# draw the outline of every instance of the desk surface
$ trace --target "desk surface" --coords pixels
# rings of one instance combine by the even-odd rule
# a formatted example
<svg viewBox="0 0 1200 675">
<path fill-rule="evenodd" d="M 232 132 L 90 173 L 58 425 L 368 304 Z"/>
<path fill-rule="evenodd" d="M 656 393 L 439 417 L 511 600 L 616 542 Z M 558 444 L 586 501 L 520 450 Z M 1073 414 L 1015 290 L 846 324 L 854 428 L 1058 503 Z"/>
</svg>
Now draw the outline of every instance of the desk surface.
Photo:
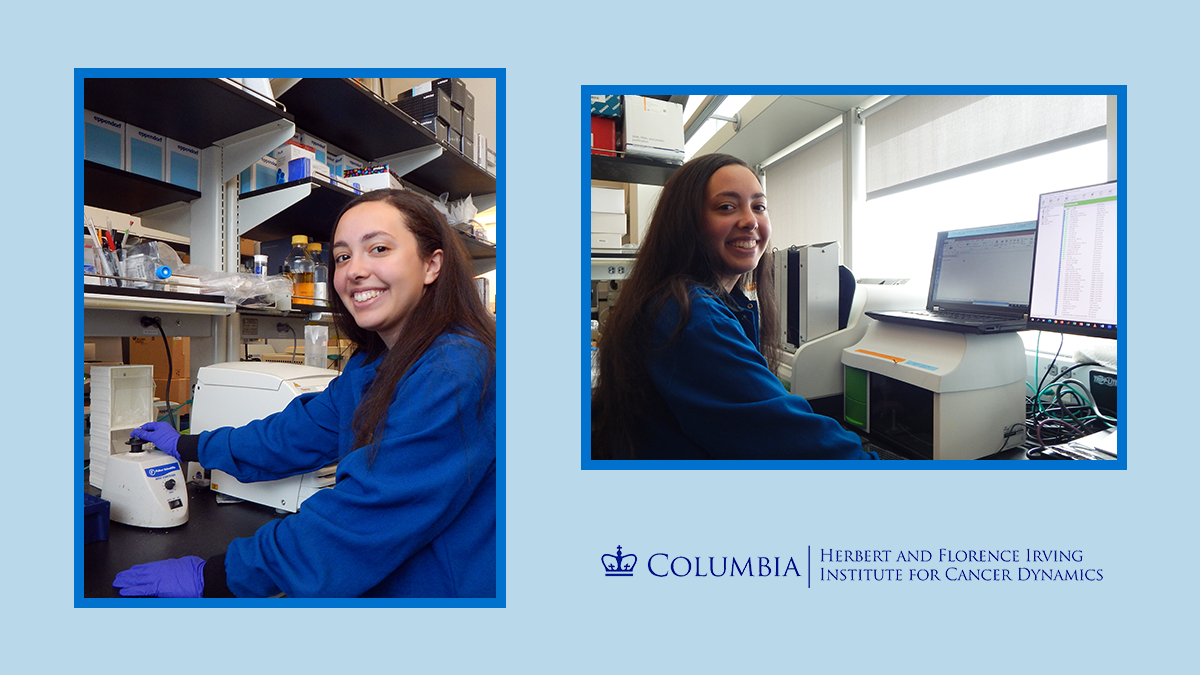
<svg viewBox="0 0 1200 675">
<path fill-rule="evenodd" d="M 250 536 L 265 523 L 287 516 L 270 507 L 247 502 L 228 504 L 216 504 L 216 495 L 208 487 L 188 484 L 189 521 L 177 527 L 164 529 L 146 529 L 110 522 L 108 539 L 84 545 L 84 596 L 94 598 L 120 597 L 111 584 L 116 574 L 136 564 L 191 555 L 207 558 L 224 552 L 232 539 Z"/>
</svg>

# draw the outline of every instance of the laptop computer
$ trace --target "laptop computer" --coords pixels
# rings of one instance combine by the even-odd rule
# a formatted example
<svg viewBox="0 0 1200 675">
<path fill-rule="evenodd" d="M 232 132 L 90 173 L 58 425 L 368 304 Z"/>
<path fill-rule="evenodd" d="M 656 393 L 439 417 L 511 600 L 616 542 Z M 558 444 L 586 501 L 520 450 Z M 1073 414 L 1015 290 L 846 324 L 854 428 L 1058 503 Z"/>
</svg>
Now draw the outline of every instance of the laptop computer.
<svg viewBox="0 0 1200 675">
<path fill-rule="evenodd" d="M 987 227 L 953 230 L 938 233 L 926 308 L 922 310 L 870 311 L 866 314 L 877 320 L 957 332 L 987 334 L 1026 330 L 1028 319 L 1036 220 Z"/>
</svg>

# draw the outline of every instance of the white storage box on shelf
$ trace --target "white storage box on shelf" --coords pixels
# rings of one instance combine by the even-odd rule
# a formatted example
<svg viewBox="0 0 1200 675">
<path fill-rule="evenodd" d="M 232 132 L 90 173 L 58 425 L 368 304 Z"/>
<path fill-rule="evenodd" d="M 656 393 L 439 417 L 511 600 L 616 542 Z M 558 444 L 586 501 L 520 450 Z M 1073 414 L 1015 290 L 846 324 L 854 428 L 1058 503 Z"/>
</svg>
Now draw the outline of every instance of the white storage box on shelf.
<svg viewBox="0 0 1200 675">
<path fill-rule="evenodd" d="M 679 164 L 683 162 L 685 154 L 683 120 L 682 116 L 683 106 L 679 104 L 640 96 L 624 96 L 623 134 L 625 151 L 628 155 L 637 155 Z"/>
</svg>

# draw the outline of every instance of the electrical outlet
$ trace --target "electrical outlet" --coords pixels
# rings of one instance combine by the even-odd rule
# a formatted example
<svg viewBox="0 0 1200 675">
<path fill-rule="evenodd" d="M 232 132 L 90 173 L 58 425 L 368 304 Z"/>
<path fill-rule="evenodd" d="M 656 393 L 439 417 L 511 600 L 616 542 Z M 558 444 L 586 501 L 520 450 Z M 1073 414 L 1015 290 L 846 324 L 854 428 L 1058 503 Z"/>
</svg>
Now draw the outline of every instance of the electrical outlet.
<svg viewBox="0 0 1200 675">
<path fill-rule="evenodd" d="M 1059 355 L 1058 359 L 1052 361 L 1054 354 L 1050 353 L 1037 354 L 1027 351 L 1027 375 L 1026 380 L 1030 388 L 1027 388 L 1027 394 L 1031 394 L 1034 387 L 1041 383 L 1046 383 L 1052 380 L 1062 372 L 1077 364 L 1072 358 Z M 1079 373 L 1079 369 L 1072 373 L 1073 376 Z"/>
</svg>

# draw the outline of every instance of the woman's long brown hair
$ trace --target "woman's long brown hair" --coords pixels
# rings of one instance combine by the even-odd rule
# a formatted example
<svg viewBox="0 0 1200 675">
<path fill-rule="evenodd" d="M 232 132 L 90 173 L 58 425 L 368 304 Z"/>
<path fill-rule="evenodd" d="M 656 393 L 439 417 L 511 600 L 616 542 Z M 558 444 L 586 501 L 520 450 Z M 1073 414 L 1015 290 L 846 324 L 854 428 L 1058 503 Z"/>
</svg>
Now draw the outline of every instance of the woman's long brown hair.
<svg viewBox="0 0 1200 675">
<path fill-rule="evenodd" d="M 717 275 L 718 257 L 703 235 L 708 183 L 713 174 L 724 166 L 737 165 L 749 168 L 745 162 L 731 155 L 711 154 L 694 158 L 672 174 L 662 191 L 630 275 L 620 287 L 620 294 L 601 329 L 599 348 L 599 381 L 592 398 L 591 458 L 596 459 L 637 459 L 633 433 L 650 397 L 652 385 L 644 362 L 656 317 L 670 298 L 680 307 L 680 320 L 669 339 L 674 340 L 687 324 L 690 314 L 689 287 L 699 285 L 729 301 Z M 778 321 L 773 289 L 773 260 L 765 253 L 751 275 L 757 286 L 759 311 L 759 348 L 774 373 L 778 364 Z"/>
<path fill-rule="evenodd" d="M 444 253 L 438 278 L 428 285 L 409 317 L 396 344 L 390 350 L 377 333 L 359 327 L 336 292 L 330 294 L 337 329 L 355 343 L 357 353 L 365 353 L 366 363 L 382 357 L 373 382 L 356 410 L 354 421 L 356 447 L 376 446 L 399 381 L 441 335 L 449 333 L 469 336 L 484 345 L 484 361 L 479 365 L 485 374 L 484 383 L 492 383 L 495 369 L 496 334 L 495 321 L 486 310 L 474 284 L 471 263 L 463 244 L 442 215 L 426 200 L 412 192 L 400 190 L 375 190 L 356 197 L 343 208 L 335 222 L 329 241 L 336 241 L 337 224 L 345 213 L 356 206 L 369 202 L 383 202 L 396 208 L 403 217 L 404 223 L 416 238 L 421 259 L 426 261 L 439 248 Z"/>
</svg>

